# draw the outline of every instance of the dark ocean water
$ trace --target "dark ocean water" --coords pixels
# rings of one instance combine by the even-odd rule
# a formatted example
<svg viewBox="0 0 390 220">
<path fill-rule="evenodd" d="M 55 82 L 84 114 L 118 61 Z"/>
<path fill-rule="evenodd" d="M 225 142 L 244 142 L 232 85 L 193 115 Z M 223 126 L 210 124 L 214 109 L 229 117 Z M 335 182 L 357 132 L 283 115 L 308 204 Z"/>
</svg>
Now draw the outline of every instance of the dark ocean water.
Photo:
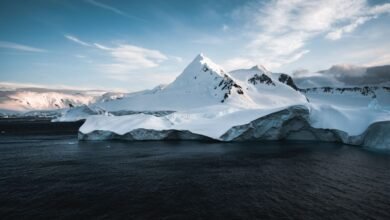
<svg viewBox="0 0 390 220">
<path fill-rule="evenodd" d="M 336 144 L 302 143 L 228 143 L 171 142 L 78 142 L 74 136 L 0 136 L 0 219 L 28 219 L 35 218 L 54 219 L 58 218 L 69 219 L 209 219 L 390 219 L 390 154 L 383 152 L 374 152 L 354 147 Z"/>
</svg>

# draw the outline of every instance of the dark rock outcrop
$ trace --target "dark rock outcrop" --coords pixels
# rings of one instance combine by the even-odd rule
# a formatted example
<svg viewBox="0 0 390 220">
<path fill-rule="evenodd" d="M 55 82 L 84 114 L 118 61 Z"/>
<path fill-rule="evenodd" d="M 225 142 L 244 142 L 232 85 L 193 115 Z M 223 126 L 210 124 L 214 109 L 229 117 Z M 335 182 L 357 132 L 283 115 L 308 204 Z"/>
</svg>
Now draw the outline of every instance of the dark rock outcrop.
<svg viewBox="0 0 390 220">
<path fill-rule="evenodd" d="M 234 88 L 237 92 L 238 94 L 243 95 L 244 93 L 241 86 L 236 83 L 231 77 L 226 74 L 224 74 L 224 77 L 218 85 L 221 89 L 221 90 L 225 92 L 222 101 L 221 99 L 222 104 L 231 94 L 232 89 Z"/>
<path fill-rule="evenodd" d="M 275 84 L 270 77 L 263 73 L 263 74 L 260 75 L 256 74 L 252 77 L 249 80 L 248 78 L 248 82 L 254 85 L 258 84 L 259 83 L 265 84 L 267 85 L 271 85 L 275 86 Z"/>
<path fill-rule="evenodd" d="M 285 84 L 289 86 L 295 90 L 298 91 L 299 89 L 294 82 L 291 76 L 290 76 L 286 74 L 282 73 L 282 75 L 281 73 L 278 79 L 280 82 Z"/>
<path fill-rule="evenodd" d="M 348 87 L 344 88 L 334 87 L 324 87 L 299 89 L 297 90 L 305 94 L 320 92 L 334 94 L 342 94 L 346 92 L 352 92 L 363 95 L 364 96 L 370 96 L 373 98 L 377 97 L 376 96 L 376 92 L 380 90 L 382 90 L 386 92 L 390 92 L 390 88 L 386 87 L 370 86 L 366 86 L 362 87 Z"/>
</svg>

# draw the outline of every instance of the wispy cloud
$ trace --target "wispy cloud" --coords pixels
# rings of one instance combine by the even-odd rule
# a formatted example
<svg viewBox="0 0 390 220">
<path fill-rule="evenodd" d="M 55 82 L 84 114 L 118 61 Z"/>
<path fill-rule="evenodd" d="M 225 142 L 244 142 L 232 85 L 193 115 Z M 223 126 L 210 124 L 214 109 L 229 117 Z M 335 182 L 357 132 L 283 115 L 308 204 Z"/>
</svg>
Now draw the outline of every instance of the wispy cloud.
<svg viewBox="0 0 390 220">
<path fill-rule="evenodd" d="M 369 17 L 363 17 L 359 18 L 355 21 L 354 22 L 349 24 L 342 27 L 337 28 L 334 30 L 326 34 L 325 38 L 332 40 L 336 40 L 341 39 L 343 35 L 347 33 L 351 33 L 353 31 L 359 26 L 370 20 L 374 18 L 373 16 Z"/>
<path fill-rule="evenodd" d="M 373 6 L 371 7 L 364 5 L 359 12 L 348 18 L 346 19 L 348 20 L 345 25 L 341 26 L 337 26 L 325 36 L 328 39 L 332 40 L 336 40 L 341 39 L 344 34 L 349 33 L 350 33 L 356 29 L 356 28 L 373 19 L 377 19 L 380 15 L 388 13 L 390 13 L 390 3 L 385 3 L 387 4 Z"/>
<path fill-rule="evenodd" d="M 71 41 L 72 41 L 83 46 L 92 46 L 92 45 L 77 38 L 77 37 L 70 35 L 64 35 L 64 37 Z"/>
<path fill-rule="evenodd" d="M 119 44 L 115 46 L 108 46 L 98 43 L 89 43 L 71 35 L 65 35 L 66 38 L 76 43 L 87 47 L 91 47 L 97 49 L 101 51 L 112 59 L 112 62 L 103 64 L 100 64 L 100 66 L 105 72 L 109 73 L 116 74 L 115 78 L 122 78 L 124 77 L 119 75 L 128 73 L 132 70 L 137 70 L 158 67 L 160 63 L 168 59 L 168 56 L 157 50 L 149 49 L 129 44 Z M 170 58 L 175 60 L 180 61 L 181 57 L 170 56 Z M 80 58 L 80 56 L 76 56 Z"/>
<path fill-rule="evenodd" d="M 131 70 L 150 68 L 157 67 L 163 61 L 169 59 L 166 55 L 157 50 L 153 50 L 127 44 L 122 44 L 115 47 L 108 47 L 98 44 L 98 48 L 108 52 L 109 55 L 114 59 L 114 63 L 106 64 L 102 65 L 107 72 L 116 73 L 127 73 Z"/>
<path fill-rule="evenodd" d="M 16 50 L 30 52 L 47 52 L 47 50 L 39 48 L 29 46 L 21 44 L 10 42 L 4 41 L 0 41 L 0 48 L 4 48 Z"/>
<path fill-rule="evenodd" d="M 107 47 L 97 43 L 92 44 L 98 48 L 98 49 L 105 50 L 109 50 L 111 49 Z"/>
<path fill-rule="evenodd" d="M 88 3 L 92 5 L 100 8 L 103 9 L 110 11 L 114 13 L 128 18 L 135 19 L 141 21 L 145 21 L 145 20 L 136 16 L 130 15 L 112 6 L 99 2 L 95 0 L 84 0 Z"/>
<path fill-rule="evenodd" d="M 246 24 L 246 30 L 248 33 L 248 41 L 244 56 L 227 61 L 233 66 L 239 59 L 241 63 L 262 63 L 272 69 L 298 60 L 306 54 L 310 52 L 306 47 L 312 38 L 324 36 L 328 40 L 337 40 L 342 38 L 345 34 L 353 32 L 357 28 L 370 20 L 375 19 L 381 15 L 390 12 L 390 3 L 374 6 L 370 6 L 366 0 L 275 0 L 267 3 L 261 2 L 251 2 L 240 8 L 234 11 L 233 16 L 237 19 L 243 19 Z"/>
</svg>

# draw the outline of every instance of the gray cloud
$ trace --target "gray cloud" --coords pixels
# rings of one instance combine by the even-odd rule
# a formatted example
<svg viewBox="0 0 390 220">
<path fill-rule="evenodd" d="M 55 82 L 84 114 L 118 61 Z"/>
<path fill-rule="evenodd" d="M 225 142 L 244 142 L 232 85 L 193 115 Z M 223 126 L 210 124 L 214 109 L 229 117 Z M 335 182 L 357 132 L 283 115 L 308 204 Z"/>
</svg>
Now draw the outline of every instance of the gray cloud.
<svg viewBox="0 0 390 220">
<path fill-rule="evenodd" d="M 293 75 L 296 79 L 297 84 L 302 87 L 332 86 L 353 86 L 376 85 L 380 84 L 383 85 L 390 85 L 390 65 L 379 66 L 371 67 L 366 67 L 350 65 L 333 65 L 330 69 L 319 71 L 315 73 L 310 73 L 307 71 L 303 71 L 299 70 L 293 73 Z"/>
</svg>

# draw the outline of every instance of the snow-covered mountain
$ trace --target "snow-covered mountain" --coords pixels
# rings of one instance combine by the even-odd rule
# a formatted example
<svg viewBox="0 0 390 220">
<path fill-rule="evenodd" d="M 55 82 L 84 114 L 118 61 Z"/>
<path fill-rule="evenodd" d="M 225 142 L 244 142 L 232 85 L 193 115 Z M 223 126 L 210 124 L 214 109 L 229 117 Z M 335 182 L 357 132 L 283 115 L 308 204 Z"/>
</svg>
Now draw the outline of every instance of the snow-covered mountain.
<svg viewBox="0 0 390 220">
<path fill-rule="evenodd" d="M 296 104 L 303 104 L 307 102 L 305 96 L 292 88 L 288 85 L 279 81 L 277 76 L 268 71 L 256 67 L 248 69 L 237 70 L 229 73 L 202 54 L 199 54 L 183 71 L 174 81 L 159 90 L 152 93 L 141 93 L 108 102 L 95 104 L 101 108 L 111 112 L 127 110 L 138 111 L 161 111 L 168 110 L 175 111 L 190 110 L 196 108 L 215 106 L 220 107 L 228 106 L 236 108 L 272 108 Z"/>
<path fill-rule="evenodd" d="M 158 87 L 158 90 L 154 89 L 153 92 L 144 92 L 126 97 L 120 100 L 116 100 L 109 102 L 101 103 L 97 103 L 98 106 L 109 111 L 119 111 L 124 110 L 143 111 L 152 110 L 156 111 L 171 110 L 181 110 L 190 109 L 214 105 L 229 104 L 237 106 L 249 106 L 254 105 L 253 101 L 247 96 L 240 85 L 238 85 L 232 77 L 220 67 L 201 54 L 195 58 L 173 82 L 163 87 Z"/>
<path fill-rule="evenodd" d="M 16 115 L 14 116 L 23 115 L 39 115 L 39 111 L 44 115 L 48 115 L 60 112 L 60 110 L 71 108 L 84 105 L 89 105 L 98 102 L 103 102 L 123 97 L 124 93 L 117 93 L 93 90 L 89 91 L 77 90 L 34 88 L 14 88 L 7 86 L 3 86 L 0 91 L 0 114 L 7 115 Z"/>
</svg>

